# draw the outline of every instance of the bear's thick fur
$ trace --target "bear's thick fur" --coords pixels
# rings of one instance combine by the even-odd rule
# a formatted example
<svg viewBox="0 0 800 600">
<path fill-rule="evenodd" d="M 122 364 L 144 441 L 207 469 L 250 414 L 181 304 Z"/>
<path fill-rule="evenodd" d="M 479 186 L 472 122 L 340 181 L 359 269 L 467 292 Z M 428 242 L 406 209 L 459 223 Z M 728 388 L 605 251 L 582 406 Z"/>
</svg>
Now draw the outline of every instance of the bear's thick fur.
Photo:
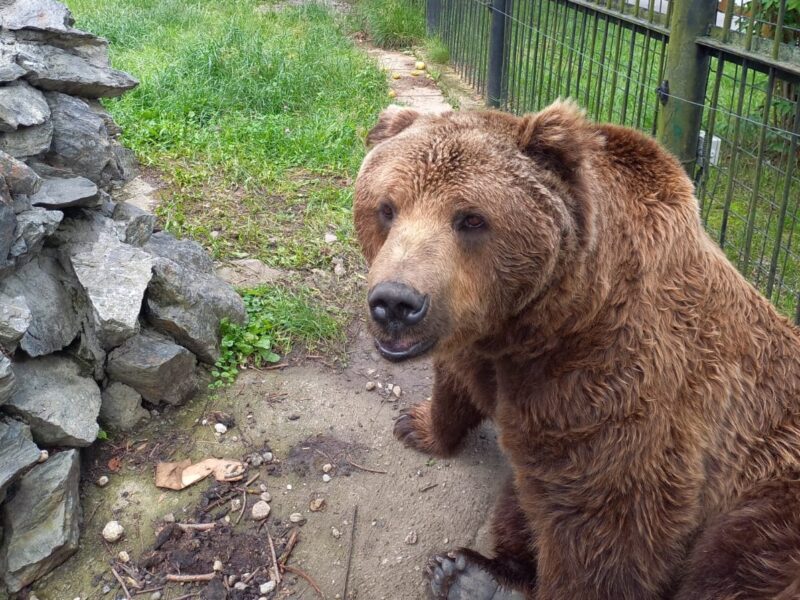
<svg viewBox="0 0 800 600">
<path fill-rule="evenodd" d="M 495 556 L 488 558 L 466 549 L 433 558 L 428 567 L 435 598 L 493 598 L 463 579 L 480 575 L 538 600 L 753 599 L 800 598 L 800 334 L 729 263 L 701 226 L 693 188 L 678 162 L 652 139 L 627 128 L 592 123 L 570 102 L 559 102 L 538 113 L 519 117 L 492 111 L 427 116 L 400 107 L 385 111 L 367 139 L 372 147 L 356 181 L 355 226 L 368 264 L 372 325 L 379 351 L 394 361 L 431 351 L 437 369 L 433 396 L 397 420 L 394 435 L 423 452 L 440 455 L 453 453 L 466 432 L 487 417 L 494 422 L 515 476 L 497 503 Z"/>
</svg>

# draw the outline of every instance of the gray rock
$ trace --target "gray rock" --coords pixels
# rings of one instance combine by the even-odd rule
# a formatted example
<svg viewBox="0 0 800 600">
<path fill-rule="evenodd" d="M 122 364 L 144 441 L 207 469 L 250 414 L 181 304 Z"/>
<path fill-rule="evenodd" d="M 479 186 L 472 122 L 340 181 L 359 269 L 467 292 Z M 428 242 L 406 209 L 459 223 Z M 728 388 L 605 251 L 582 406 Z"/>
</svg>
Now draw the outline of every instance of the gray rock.
<svg viewBox="0 0 800 600">
<path fill-rule="evenodd" d="M 15 131 L 21 126 L 30 126 L 42 124 L 50 117 L 50 109 L 42 92 L 23 81 L 17 81 L 4 86 L 0 87 L 0 131 Z"/>
<path fill-rule="evenodd" d="M 29 210 L 21 212 L 16 216 L 17 224 L 13 242 L 10 251 L 10 255 L 15 258 L 28 254 L 32 254 L 40 251 L 46 238 L 54 234 L 65 215 L 60 211 L 35 207 Z"/>
<path fill-rule="evenodd" d="M 144 248 L 158 257 L 154 260 L 153 277 L 148 288 L 146 303 L 148 321 L 157 329 L 172 336 L 182 345 L 194 352 L 201 361 L 212 364 L 219 358 L 220 322 L 224 317 L 235 323 L 243 323 L 246 317 L 244 305 L 238 294 L 227 284 L 212 274 L 213 265 L 202 249 L 194 243 L 179 242 L 160 233 L 152 236 Z"/>
<path fill-rule="evenodd" d="M 213 274 L 213 262 L 201 245 L 191 240 L 179 240 L 169 233 L 162 231 L 152 235 L 144 249 L 153 255 L 169 259 L 177 263 L 184 268 L 207 274 Z"/>
<path fill-rule="evenodd" d="M 32 156 L 44 153 L 48 151 L 50 147 L 53 135 L 53 124 L 51 119 L 41 124 L 28 127 L 20 127 L 15 131 L 0 133 L 0 150 L 14 157 L 25 157 Z"/>
<path fill-rule="evenodd" d="M 29 426 L 12 418 L 5 421 L 0 420 L 0 503 L 4 500 L 9 486 L 23 470 L 36 463 L 40 455 L 40 449 L 33 443 Z"/>
<path fill-rule="evenodd" d="M 16 159 L 10 155 L 0 151 L 0 174 L 5 180 L 12 194 L 22 194 L 26 195 L 35 194 L 41 187 L 42 181 L 38 174 L 30 167 L 23 162 Z"/>
<path fill-rule="evenodd" d="M 4 263 L 9 253 L 14 240 L 14 234 L 17 227 L 17 221 L 13 205 L 0 199 L 0 264 Z"/>
<path fill-rule="evenodd" d="M 102 66 L 80 54 L 49 45 L 32 43 L 18 43 L 19 51 L 17 63 L 27 71 L 26 79 L 39 89 L 62 92 L 90 98 L 119 96 L 138 85 L 138 81 L 125 73 L 106 66 Z"/>
<path fill-rule="evenodd" d="M 0 344 L 6 351 L 11 352 L 15 350 L 18 343 L 27 330 L 31 322 L 31 314 L 26 302 L 24 296 L 10 297 L 0 292 Z"/>
<path fill-rule="evenodd" d="M 79 451 L 70 450 L 57 454 L 29 471 L 14 488 L 10 497 L 3 507 L 3 521 L 6 534 L 0 554 L 0 571 L 10 591 L 16 592 L 59 565 L 78 549 L 81 512 L 79 493 Z"/>
<path fill-rule="evenodd" d="M 31 356 L 39 356 L 58 351 L 70 344 L 75 338 L 80 328 L 80 318 L 73 305 L 72 299 L 64 284 L 69 277 L 55 258 L 41 254 L 38 258 L 23 266 L 10 276 L 0 281 L 0 292 L 12 297 L 23 296 L 30 311 L 31 317 L 30 325 L 20 341 L 21 348 Z"/>
<path fill-rule="evenodd" d="M 31 203 L 35 206 L 58 209 L 72 207 L 97 207 L 100 201 L 97 186 L 91 181 L 84 177 L 74 177 L 67 179 L 45 179 L 39 191 L 30 197 Z"/>
<path fill-rule="evenodd" d="M 59 93 L 54 92 L 46 94 L 55 129 L 51 149 L 53 156 L 49 157 L 51 162 L 56 161 L 59 166 L 69 168 L 75 173 L 86 177 L 100 185 L 104 185 L 113 180 L 122 178 L 122 169 L 116 156 L 104 119 L 93 110 L 88 103 L 81 99 Z"/>
<path fill-rule="evenodd" d="M 131 204 L 123 202 L 115 205 L 113 215 L 113 219 L 123 225 L 122 236 L 123 241 L 134 246 L 142 246 L 148 242 L 152 235 L 155 224 L 155 216 Z"/>
<path fill-rule="evenodd" d="M 0 405 L 4 404 L 12 395 L 15 385 L 15 378 L 10 359 L 0 353 Z"/>
<path fill-rule="evenodd" d="M 99 382 L 103 380 L 105 376 L 104 369 L 105 367 L 106 353 L 101 344 L 91 322 L 91 317 L 87 315 L 84 319 L 81 326 L 81 331 L 76 342 L 69 347 L 67 351 L 79 364 L 84 372 L 91 374 L 95 380 Z"/>
<path fill-rule="evenodd" d="M 195 371 L 196 362 L 195 357 L 186 349 L 176 344 L 167 337 L 149 330 L 143 330 L 109 354 L 106 369 L 109 377 L 132 387 L 148 401 L 154 403 L 180 404 L 190 397 L 196 388 Z"/>
<path fill-rule="evenodd" d="M 149 254 L 109 236 L 102 236 L 88 251 L 76 253 L 70 259 L 78 279 L 86 293 L 91 307 L 93 323 L 99 339 L 105 349 L 110 349 L 119 345 L 138 331 L 138 319 L 145 291 L 152 275 L 153 259 Z"/>
<path fill-rule="evenodd" d="M 141 406 L 142 396 L 132 388 L 120 382 L 112 382 L 102 393 L 102 403 L 100 413 L 100 421 L 110 430 L 127 431 L 132 429 L 141 422 L 149 418 L 151 414 Z"/>
<path fill-rule="evenodd" d="M 48 240 L 48 246 L 66 247 L 65 252 L 72 254 L 81 251 L 89 250 L 91 246 L 105 236 L 117 237 L 117 230 L 113 221 L 97 210 L 85 209 L 75 209 L 70 212 L 70 218 L 64 220 L 56 231 Z"/>
<path fill-rule="evenodd" d="M 3 0 L 0 4 L 0 26 L 6 29 L 13 30 L 28 28 L 51 30 L 67 30 L 74 22 L 71 13 L 62 3 L 55 0 Z"/>
<path fill-rule="evenodd" d="M 79 366 L 73 359 L 58 354 L 13 363 L 13 367 L 17 382 L 16 389 L 4 407 L 6 411 L 22 418 L 30 424 L 34 439 L 37 443 L 48 446 L 61 446 L 84 447 L 89 445 L 96 439 L 99 429 L 97 422 L 101 404 L 101 392 L 94 380 L 81 376 Z"/>
<path fill-rule="evenodd" d="M 0 82 L 9 82 L 17 80 L 26 74 L 26 70 L 19 66 L 16 62 L 17 52 L 14 44 L 0 46 Z"/>
</svg>

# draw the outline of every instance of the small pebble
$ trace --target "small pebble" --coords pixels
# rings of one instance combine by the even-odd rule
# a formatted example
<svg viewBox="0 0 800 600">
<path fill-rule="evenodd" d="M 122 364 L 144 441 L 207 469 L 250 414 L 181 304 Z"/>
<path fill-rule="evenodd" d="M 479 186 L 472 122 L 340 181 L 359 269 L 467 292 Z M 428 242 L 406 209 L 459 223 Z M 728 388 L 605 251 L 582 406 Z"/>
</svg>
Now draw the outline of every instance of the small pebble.
<svg viewBox="0 0 800 600">
<path fill-rule="evenodd" d="M 118 557 L 120 561 L 124 563 L 128 563 L 130 561 L 130 557 L 128 553 L 124 550 L 119 552 Z"/>
<path fill-rule="evenodd" d="M 151 409 L 151 416 L 155 417 L 159 416 L 159 411 L 156 409 Z"/>
<path fill-rule="evenodd" d="M 300 524 L 304 523 L 306 520 L 302 513 L 292 513 L 289 518 L 290 522 Z"/>
<path fill-rule="evenodd" d="M 327 483 L 331 481 L 331 479 L 332 479 L 330 475 L 326 473 L 327 474 L 323 474 L 322 478 L 323 482 Z"/>
<path fill-rule="evenodd" d="M 221 572 L 223 569 L 223 563 L 219 560 L 215 560 L 213 564 L 213 570 L 216 572 Z"/>
<path fill-rule="evenodd" d="M 375 389 L 376 387 L 376 383 L 373 381 L 368 381 L 365 386 L 365 388 L 367 391 L 371 391 Z"/>
<path fill-rule="evenodd" d="M 40 453 L 39 457 L 37 460 L 38 463 L 42 463 L 49 459 L 49 452 L 46 450 L 41 450 Z"/>
<path fill-rule="evenodd" d="M 259 454 L 255 453 L 249 457 L 249 461 L 252 466 L 255 467 L 259 467 L 263 464 L 264 460 L 262 456 Z"/>
<path fill-rule="evenodd" d="M 95 484 L 99 486 L 100 487 L 104 487 L 109 483 L 109 479 L 107 476 L 103 475 L 103 476 L 99 477 Z"/>
<path fill-rule="evenodd" d="M 161 600 L 162 598 L 162 593 L 159 591 L 155 591 L 150 595 L 151 600 Z"/>
<path fill-rule="evenodd" d="M 240 498 L 235 498 L 231 500 L 231 511 L 236 512 L 237 512 L 242 509 L 241 508 L 242 506 L 242 502 Z"/>
<path fill-rule="evenodd" d="M 331 527 L 331 532 L 332 536 L 336 539 L 340 539 L 342 534 L 340 530 L 339 530 L 335 527 Z"/>
<path fill-rule="evenodd" d="M 328 232 L 327 232 L 324 237 L 325 242 L 329 244 L 336 242 L 338 238 L 335 234 Z"/>
<path fill-rule="evenodd" d="M 262 455 L 264 459 L 265 462 L 272 462 L 274 457 L 272 452 L 264 452 Z"/>
<path fill-rule="evenodd" d="M 418 539 L 417 533 L 414 531 L 410 531 L 409 533 L 404 540 L 406 544 L 410 545 L 414 545 L 417 543 Z"/>
<path fill-rule="evenodd" d="M 204 418 L 203 418 L 201 422 L 202 427 L 203 426 L 206 426 L 208 423 L 208 419 Z"/>
<path fill-rule="evenodd" d="M 261 594 L 268 594 L 276 589 L 276 581 L 269 581 L 260 585 L 259 590 Z"/>
<path fill-rule="evenodd" d="M 247 589 L 247 584 L 244 584 L 246 583 L 240 581 L 234 584 L 234 589 L 238 591 L 243 591 Z"/>
<path fill-rule="evenodd" d="M 227 432 L 227 428 L 224 424 L 220 423 L 216 423 L 214 426 L 215 431 L 220 434 L 223 434 Z"/>
<path fill-rule="evenodd" d="M 164 523 L 173 523 L 177 520 L 176 519 L 173 513 L 166 513 L 162 519 Z"/>
<path fill-rule="evenodd" d="M 111 586 L 110 586 L 107 584 L 102 587 L 102 593 L 104 594 L 108 594 L 111 590 Z"/>
<path fill-rule="evenodd" d="M 234 442 L 237 442 L 238 440 L 238 436 L 232 436 L 231 440 Z"/>
<path fill-rule="evenodd" d="M 330 473 L 333 467 L 330 463 L 326 463 L 327 464 L 323 465 L 322 470 L 324 473 Z"/>
<path fill-rule="evenodd" d="M 291 490 L 293 489 L 291 484 L 287 484 L 286 488 L 287 490 Z"/>
<path fill-rule="evenodd" d="M 400 386 L 395 385 L 392 389 L 392 392 L 398 399 L 401 395 L 401 390 Z"/>
<path fill-rule="evenodd" d="M 272 499 L 271 494 L 268 492 L 262 492 L 259 497 L 261 498 L 259 499 L 265 502 L 270 502 Z"/>
<path fill-rule="evenodd" d="M 371 368 L 367 370 L 367 374 L 368 376 L 372 376 L 376 374 L 377 372 L 377 370 L 373 368 Z"/>
<path fill-rule="evenodd" d="M 232 587 L 237 580 L 238 579 L 236 575 L 230 575 L 228 578 L 228 585 Z"/>
<path fill-rule="evenodd" d="M 123 536 L 124 530 L 123 526 L 117 521 L 109 521 L 104 527 L 102 531 L 102 535 L 105 540 L 110 543 L 116 542 Z"/>
<path fill-rule="evenodd" d="M 300 415 L 295 413 L 288 415 L 288 420 L 291 421 L 295 421 L 300 419 Z"/>
<path fill-rule="evenodd" d="M 310 502 L 309 509 L 312 512 L 318 512 L 322 511 L 325 507 L 326 503 L 325 499 L 321 498 L 316 498 Z"/>
<path fill-rule="evenodd" d="M 267 485 L 263 483 L 259 484 L 259 486 L 260 492 L 266 492 L 268 489 Z"/>
<path fill-rule="evenodd" d="M 252 518 L 255 520 L 262 520 L 267 518 L 270 513 L 271 509 L 269 504 L 262 500 L 260 500 L 254 504 L 252 508 Z"/>
<path fill-rule="evenodd" d="M 347 273 L 346 272 L 345 268 L 342 263 L 338 263 L 334 265 L 334 273 L 337 277 L 341 277 L 345 275 Z"/>
</svg>

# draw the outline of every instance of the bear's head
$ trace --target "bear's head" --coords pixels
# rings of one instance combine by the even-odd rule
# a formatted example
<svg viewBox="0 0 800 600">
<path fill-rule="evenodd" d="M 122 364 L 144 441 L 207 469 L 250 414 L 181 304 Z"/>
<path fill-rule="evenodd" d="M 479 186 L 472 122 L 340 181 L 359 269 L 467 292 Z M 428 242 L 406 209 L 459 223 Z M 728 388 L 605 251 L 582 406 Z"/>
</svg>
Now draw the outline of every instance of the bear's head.
<svg viewBox="0 0 800 600">
<path fill-rule="evenodd" d="M 603 145 L 603 137 L 573 103 L 559 102 L 538 113 L 519 117 L 492 111 L 422 115 L 410 109 L 391 107 L 384 111 L 366 140 L 371 149 L 364 161 L 356 182 L 354 217 L 358 238 L 370 268 L 368 298 L 372 332 L 381 355 L 391 360 L 405 360 L 429 351 L 452 352 L 505 328 L 524 309 L 541 297 L 562 274 L 570 259 L 593 244 L 593 217 L 589 195 L 593 191 L 591 161 Z"/>
</svg>

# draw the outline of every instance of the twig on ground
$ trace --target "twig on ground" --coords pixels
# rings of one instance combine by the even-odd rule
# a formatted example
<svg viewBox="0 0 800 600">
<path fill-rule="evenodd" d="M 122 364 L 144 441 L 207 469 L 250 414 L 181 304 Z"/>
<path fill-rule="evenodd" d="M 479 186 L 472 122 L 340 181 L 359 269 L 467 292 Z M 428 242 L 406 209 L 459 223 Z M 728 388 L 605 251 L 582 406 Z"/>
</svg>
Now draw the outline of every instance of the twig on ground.
<svg viewBox="0 0 800 600">
<path fill-rule="evenodd" d="M 273 541 L 269 532 L 268 527 L 266 531 L 270 548 L 273 567 L 274 570 L 273 573 L 275 577 L 276 586 L 281 584 L 281 579 L 280 572 Z"/>
<path fill-rule="evenodd" d="M 136 596 L 137 595 L 141 595 L 158 591 L 162 591 L 164 588 L 164 586 L 160 586 L 158 587 L 150 588 L 137 591 L 132 594 L 132 595 Z"/>
<path fill-rule="evenodd" d="M 360 470 L 372 473 L 381 474 L 387 474 L 388 472 L 384 470 L 373 469 L 354 463 L 348 456 L 347 461 L 351 466 Z"/>
<path fill-rule="evenodd" d="M 299 528 L 293 528 L 284 550 L 278 562 L 279 562 L 280 566 L 284 566 L 287 562 L 298 540 L 299 534 Z"/>
<path fill-rule="evenodd" d="M 166 574 L 166 580 L 168 581 L 182 583 L 212 581 L 217 575 L 216 571 L 211 573 L 190 575 L 176 574 Z"/>
<path fill-rule="evenodd" d="M 216 523 L 213 522 L 209 523 L 177 523 L 178 527 L 184 531 L 207 531 L 213 529 L 216 525 Z"/>
<path fill-rule="evenodd" d="M 131 600 L 131 595 L 128 589 L 123 580 L 119 574 L 113 566 L 111 569 L 112 573 L 121 586 L 127 600 Z"/>
<path fill-rule="evenodd" d="M 298 568 L 287 565 L 283 565 L 283 569 L 288 572 L 296 575 L 304 579 L 315 591 L 320 597 L 324 600 L 325 597 L 319 587 L 313 579 L 307 574 L 303 571 Z"/>
<path fill-rule="evenodd" d="M 86 522 L 86 526 L 88 526 L 92 521 L 98 510 L 103 503 L 103 501 L 99 501 L 95 506 L 87 521 Z"/>
<path fill-rule="evenodd" d="M 426 486 L 420 489 L 419 492 L 422 493 L 426 492 L 438 486 L 440 484 L 436 483 L 434 483 Z"/>
<path fill-rule="evenodd" d="M 260 473 L 258 472 L 249 479 L 247 481 L 244 486 L 246 488 L 248 487 L 253 483 L 260 477 Z"/>
<path fill-rule="evenodd" d="M 242 581 L 244 584 L 248 584 L 258 573 L 261 569 L 263 567 L 257 567 L 253 572 L 246 577 L 242 577 Z"/>
<path fill-rule="evenodd" d="M 350 539 L 346 567 L 346 571 L 344 580 L 344 584 L 342 596 L 342 600 L 347 600 L 348 585 L 354 548 L 354 544 L 357 521 L 358 505 L 354 505 Z"/>
<path fill-rule="evenodd" d="M 234 525 L 238 525 L 242 518 L 245 511 L 247 507 L 247 491 L 245 490 L 242 495 L 242 507 L 236 519 Z"/>
<path fill-rule="evenodd" d="M 174 598 L 173 600 L 185 600 L 189 598 L 196 597 L 200 595 L 198 592 L 193 592 L 195 593 L 191 593 Z"/>
<path fill-rule="evenodd" d="M 261 370 L 267 371 L 276 370 L 282 369 L 291 366 L 287 363 L 281 363 L 283 364 L 271 365 L 272 366 L 261 367 Z"/>
</svg>

